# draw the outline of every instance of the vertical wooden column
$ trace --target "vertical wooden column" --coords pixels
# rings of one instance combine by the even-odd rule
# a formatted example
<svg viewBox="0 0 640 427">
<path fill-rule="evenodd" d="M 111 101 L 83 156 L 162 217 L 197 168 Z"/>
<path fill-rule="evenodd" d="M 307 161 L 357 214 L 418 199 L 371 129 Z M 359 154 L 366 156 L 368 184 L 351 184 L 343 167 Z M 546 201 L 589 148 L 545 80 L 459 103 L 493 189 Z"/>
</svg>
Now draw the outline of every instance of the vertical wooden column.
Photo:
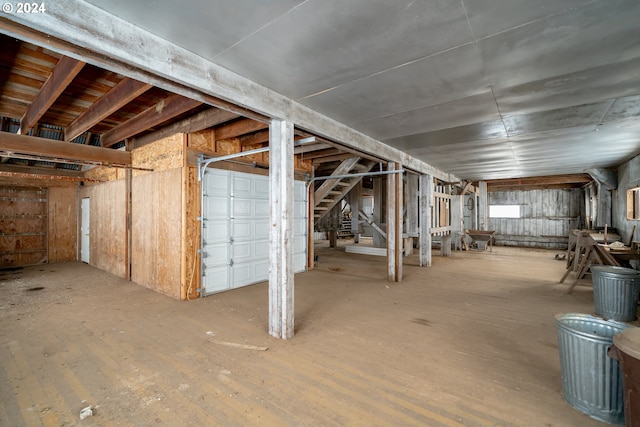
<svg viewBox="0 0 640 427">
<path fill-rule="evenodd" d="M 310 270 L 314 269 L 315 265 L 315 240 L 314 236 L 315 228 L 315 212 L 314 208 L 315 204 L 315 194 L 313 180 L 308 187 L 308 201 L 307 205 L 308 211 L 308 219 L 307 242 L 307 269 Z M 315 175 L 315 168 L 313 168 L 311 174 L 311 180 Z"/>
<path fill-rule="evenodd" d="M 488 202 L 487 181 L 479 181 L 479 193 L 478 214 L 479 230 L 488 230 L 488 213 L 489 209 Z"/>
<path fill-rule="evenodd" d="M 406 208 L 406 234 L 410 237 L 419 237 L 418 219 L 419 213 L 418 198 L 419 176 L 413 173 L 407 173 L 407 185 L 405 190 L 406 198 L 405 202 Z"/>
<path fill-rule="evenodd" d="M 377 225 L 381 227 L 383 226 L 383 204 L 384 200 L 383 195 L 383 185 L 384 181 L 383 177 L 376 177 L 373 181 L 373 194 L 374 198 L 373 205 L 373 222 Z M 372 236 L 373 246 L 379 248 L 386 247 L 386 238 L 373 227 Z"/>
<path fill-rule="evenodd" d="M 294 138 L 292 122 L 273 119 L 270 125 L 269 154 L 270 221 L 269 290 L 269 334 L 275 337 L 285 339 L 293 338 L 294 333 L 294 286 L 293 259 L 294 190 L 294 159 L 293 146 Z"/>
<path fill-rule="evenodd" d="M 355 244 L 359 243 L 359 239 L 360 235 L 359 230 L 359 217 L 358 212 L 361 208 L 362 186 L 362 181 L 360 180 L 349 193 L 349 202 L 351 209 L 351 231 L 354 236 L 354 242 Z"/>
<path fill-rule="evenodd" d="M 126 215 L 126 272 L 125 270 L 126 279 L 130 281 L 132 280 L 132 210 L 132 179 L 133 177 L 131 168 L 126 168 L 125 173 L 126 199 L 125 209 Z M 126 150 L 131 151 L 130 139 L 125 140 Z"/>
<path fill-rule="evenodd" d="M 450 209 L 451 213 L 451 235 L 454 240 L 454 246 L 456 250 L 462 249 L 462 237 L 464 233 L 464 213 L 463 209 L 465 196 L 463 195 L 453 195 L 451 199 Z"/>
<path fill-rule="evenodd" d="M 420 232 L 420 250 L 419 252 L 420 266 L 425 266 L 430 267 L 432 264 L 432 240 L 431 236 L 432 208 L 431 210 L 434 188 L 433 176 L 429 175 L 420 175 L 420 189 L 419 212 L 420 216 L 419 220 Z"/>
<path fill-rule="evenodd" d="M 387 175 L 387 251 L 388 273 L 388 279 L 393 282 L 399 282 L 402 280 L 403 246 L 402 242 L 403 228 L 403 178 L 401 173 L 397 173 Z M 388 163 L 388 171 L 398 170 L 401 166 L 397 163 Z"/>
</svg>

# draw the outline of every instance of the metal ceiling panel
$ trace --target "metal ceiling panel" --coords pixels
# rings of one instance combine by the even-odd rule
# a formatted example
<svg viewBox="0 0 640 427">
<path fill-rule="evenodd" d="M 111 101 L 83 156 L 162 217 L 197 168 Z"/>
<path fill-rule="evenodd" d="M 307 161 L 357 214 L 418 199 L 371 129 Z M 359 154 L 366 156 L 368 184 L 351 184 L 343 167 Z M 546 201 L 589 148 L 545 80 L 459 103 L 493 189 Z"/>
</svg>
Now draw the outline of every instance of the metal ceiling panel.
<svg viewBox="0 0 640 427">
<path fill-rule="evenodd" d="M 541 112 L 531 113 L 521 115 L 507 116 L 503 119 L 509 136 L 542 132 L 555 129 L 561 129 L 592 124 L 594 128 L 601 123 L 603 118 L 612 105 L 614 101 L 604 101 L 604 102 Z"/>
<path fill-rule="evenodd" d="M 304 2 L 303 0 L 274 0 L 264 1 L 242 0 L 217 0 L 213 1 L 191 0 L 85 0 L 85 1 L 171 42 L 208 59 L 212 58 L 239 42 L 292 8 Z"/>
<path fill-rule="evenodd" d="M 449 0 L 416 1 L 412 0 L 309 0 L 214 59 L 215 62 L 240 74 L 295 99 L 306 97 L 446 50 L 473 40 L 461 2 Z"/>
<path fill-rule="evenodd" d="M 483 38 L 550 16 L 565 12 L 576 7 L 593 2 L 595 0 L 538 0 L 534 1 L 528 0 L 462 0 L 468 13 L 470 23 L 476 37 Z"/>
<path fill-rule="evenodd" d="M 489 88 L 487 81 L 483 77 L 483 65 L 475 45 L 467 45 L 382 73 L 344 85 L 334 90 L 301 101 L 308 106 L 352 126 L 363 121 L 409 111 L 487 92 Z"/>
<path fill-rule="evenodd" d="M 606 65 L 584 71 L 577 72 L 526 83 L 508 88 L 495 89 L 495 94 L 501 110 L 504 114 L 517 113 L 527 113 L 591 103 L 640 93 L 640 57 L 632 60 Z"/>
<path fill-rule="evenodd" d="M 534 22 L 482 40 L 478 42 L 487 70 L 488 78 L 495 88 L 503 88 L 589 69 L 640 57 L 640 3 L 636 0 L 608 0 L 594 2 L 581 8 Z"/>
<path fill-rule="evenodd" d="M 356 124 L 359 129 L 377 139 L 384 140 L 409 135 L 418 134 L 450 127 L 456 127 L 481 122 L 498 120 L 500 116 L 492 93 L 488 91 L 480 94 L 454 100 L 436 105 L 373 119 Z"/>
</svg>

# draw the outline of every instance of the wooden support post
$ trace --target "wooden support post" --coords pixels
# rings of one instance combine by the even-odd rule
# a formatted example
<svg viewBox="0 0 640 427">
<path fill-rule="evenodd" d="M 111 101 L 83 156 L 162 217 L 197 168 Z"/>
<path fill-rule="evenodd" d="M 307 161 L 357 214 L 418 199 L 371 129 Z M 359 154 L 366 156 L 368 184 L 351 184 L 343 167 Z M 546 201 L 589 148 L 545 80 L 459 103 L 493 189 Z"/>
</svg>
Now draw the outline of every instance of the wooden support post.
<svg viewBox="0 0 640 427">
<path fill-rule="evenodd" d="M 308 201 L 307 205 L 308 211 L 308 219 L 307 223 L 308 227 L 307 234 L 307 269 L 311 270 L 315 268 L 315 237 L 314 239 L 315 225 L 314 198 L 314 189 L 313 182 L 307 187 L 308 193 Z M 315 174 L 315 167 L 311 173 L 311 178 L 313 178 Z"/>
<path fill-rule="evenodd" d="M 294 137 L 293 122 L 273 119 L 270 125 L 269 181 L 270 191 L 270 226 L 269 285 L 269 334 L 275 337 L 285 339 L 293 338 L 294 333 L 294 296 L 293 249 L 294 195 L 294 164 L 293 147 Z"/>
<path fill-rule="evenodd" d="M 487 181 L 479 181 L 479 194 L 478 219 L 479 225 L 478 229 L 484 231 L 488 230 L 488 215 L 489 208 L 488 204 Z"/>
<path fill-rule="evenodd" d="M 373 181 L 373 195 L 374 199 L 373 204 L 373 223 L 382 226 L 383 210 L 382 208 L 384 204 L 383 189 L 384 181 L 382 177 L 376 177 Z M 372 236 L 373 246 L 380 248 L 386 247 L 386 236 L 380 233 L 374 228 Z"/>
<path fill-rule="evenodd" d="M 126 199 L 126 272 L 126 279 L 131 281 L 132 275 L 132 244 L 133 240 L 132 227 L 132 177 L 133 179 L 132 169 L 128 168 L 125 171 Z M 130 141 L 126 139 L 126 145 L 127 151 L 129 151 L 130 145 Z"/>
<path fill-rule="evenodd" d="M 358 213 L 360 209 L 362 193 L 362 181 L 360 180 L 354 187 L 349 194 L 349 202 L 351 209 L 351 231 L 354 237 L 354 243 L 357 244 L 359 243 L 360 231 L 359 233 L 360 227 L 359 226 L 360 222 Z"/>
<path fill-rule="evenodd" d="M 419 175 L 412 173 L 407 173 L 407 184 L 405 192 L 406 196 L 405 204 L 406 206 L 406 234 L 410 237 L 418 237 L 419 233 L 418 216 L 419 216 L 418 195 Z"/>
<path fill-rule="evenodd" d="M 454 246 L 456 250 L 462 250 L 462 241 L 464 233 L 464 203 L 465 195 L 452 195 L 450 204 L 451 212 L 451 237 L 453 239 Z"/>
<path fill-rule="evenodd" d="M 402 255 L 403 245 L 402 239 L 403 231 L 402 225 L 403 213 L 403 178 L 401 174 L 396 173 L 387 175 L 387 251 L 388 273 L 388 280 L 394 282 L 398 282 L 402 281 L 402 267 L 403 259 Z M 388 170 L 391 171 L 399 169 L 400 165 L 396 163 L 388 163 Z"/>
<path fill-rule="evenodd" d="M 451 244 L 452 238 L 451 233 L 450 233 L 443 235 L 441 238 L 441 255 L 444 256 L 451 256 Z"/>
<path fill-rule="evenodd" d="M 420 215 L 420 237 L 419 252 L 420 266 L 425 266 L 430 267 L 432 264 L 432 250 L 431 227 L 432 218 L 431 217 L 431 209 L 433 194 L 433 177 L 430 175 L 420 175 L 420 207 L 419 211 Z"/>
<path fill-rule="evenodd" d="M 337 230 L 333 229 L 332 229 L 328 231 L 329 239 L 329 247 L 332 248 L 336 248 L 337 244 Z"/>
</svg>

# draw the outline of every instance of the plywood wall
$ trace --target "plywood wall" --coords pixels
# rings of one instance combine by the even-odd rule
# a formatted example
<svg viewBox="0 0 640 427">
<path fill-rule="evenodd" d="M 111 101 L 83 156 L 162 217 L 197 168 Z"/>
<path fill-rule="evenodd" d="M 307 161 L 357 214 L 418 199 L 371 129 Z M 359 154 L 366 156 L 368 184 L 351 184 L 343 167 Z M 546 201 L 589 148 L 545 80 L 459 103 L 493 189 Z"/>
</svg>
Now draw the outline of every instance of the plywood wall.
<svg viewBox="0 0 640 427">
<path fill-rule="evenodd" d="M 50 187 L 48 193 L 48 263 L 73 261 L 77 259 L 78 215 L 77 201 L 78 191 L 77 187 Z"/>
<path fill-rule="evenodd" d="M 47 190 L 43 188 L 15 187 L 0 187 L 0 268 L 16 266 L 32 265 L 46 262 L 47 258 Z"/>
<path fill-rule="evenodd" d="M 127 233 L 126 224 L 127 220 L 126 213 L 126 184 L 124 179 L 81 188 L 80 198 L 90 197 L 90 264 L 100 269 L 123 278 L 127 278 Z"/>
<path fill-rule="evenodd" d="M 182 234 L 182 224 L 183 206 L 182 202 L 183 168 L 177 168 L 133 177 L 132 184 L 132 236 L 131 259 L 131 278 L 134 282 L 177 299 L 181 298 Z"/>
<path fill-rule="evenodd" d="M 138 168 L 150 169 L 155 172 L 177 168 L 182 166 L 184 162 L 184 144 L 185 134 L 181 133 L 177 133 L 132 151 L 132 165 Z M 151 171 L 147 171 L 134 169 L 133 174 L 135 176 L 151 173 Z"/>
<path fill-rule="evenodd" d="M 183 171 L 185 178 L 184 187 L 184 191 L 183 234 L 184 243 L 183 246 L 183 271 L 181 295 L 181 299 L 192 299 L 200 296 L 197 290 L 200 286 L 200 260 L 197 251 L 201 247 L 200 236 L 200 221 L 197 220 L 200 215 L 200 183 L 197 179 L 197 168 L 191 167 L 186 167 Z"/>
</svg>

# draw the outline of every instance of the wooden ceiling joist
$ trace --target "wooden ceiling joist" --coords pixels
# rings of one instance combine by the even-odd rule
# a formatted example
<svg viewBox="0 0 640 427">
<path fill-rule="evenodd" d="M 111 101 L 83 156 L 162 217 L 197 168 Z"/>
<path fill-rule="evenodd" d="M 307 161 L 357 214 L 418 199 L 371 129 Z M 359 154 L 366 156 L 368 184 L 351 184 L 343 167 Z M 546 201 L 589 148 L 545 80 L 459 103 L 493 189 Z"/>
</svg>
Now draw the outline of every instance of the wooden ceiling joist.
<svg viewBox="0 0 640 427">
<path fill-rule="evenodd" d="M 145 92 L 152 88 L 152 85 L 128 78 L 124 78 L 96 102 L 83 113 L 74 120 L 69 126 L 65 128 L 65 141 L 70 141 L 80 135 L 130 102 Z"/>
<path fill-rule="evenodd" d="M 139 148 L 147 144 L 178 133 L 191 133 L 200 131 L 220 124 L 238 117 L 236 113 L 216 108 L 212 108 L 194 115 L 181 121 L 162 128 L 154 132 L 134 138 L 131 145 L 131 149 Z"/>
<path fill-rule="evenodd" d="M 260 122 L 250 119 L 239 119 L 227 124 L 219 126 L 215 130 L 215 134 L 216 140 L 224 140 L 234 138 L 239 136 L 269 128 L 269 123 Z"/>
<path fill-rule="evenodd" d="M 569 174 L 565 175 L 561 175 L 534 177 L 529 177 L 506 179 L 487 180 L 487 190 L 492 192 L 501 191 L 526 190 L 543 189 L 578 188 L 594 180 L 587 174 Z"/>
<path fill-rule="evenodd" d="M 35 98 L 21 119 L 20 126 L 18 134 L 24 135 L 28 133 L 73 80 L 86 63 L 66 56 L 62 56 L 49 77 L 43 85 Z"/>
<path fill-rule="evenodd" d="M 102 147 L 109 147 L 125 139 L 130 138 L 160 124 L 178 116 L 201 105 L 202 102 L 184 97 L 175 94 L 169 96 L 131 119 L 103 134 L 101 140 Z"/>
<path fill-rule="evenodd" d="M 0 172 L 4 172 L 18 174 L 30 174 L 48 176 L 82 177 L 84 172 L 48 167 L 27 166 L 11 164 L 0 164 Z"/>
<path fill-rule="evenodd" d="M 14 154 L 20 154 L 40 156 L 55 159 L 64 159 L 79 162 L 87 162 L 107 165 L 122 166 L 126 166 L 131 165 L 131 153 L 124 151 L 79 144 L 70 143 L 23 135 L 19 135 L 5 132 L 0 132 L 0 151 L 3 155 Z"/>
</svg>

